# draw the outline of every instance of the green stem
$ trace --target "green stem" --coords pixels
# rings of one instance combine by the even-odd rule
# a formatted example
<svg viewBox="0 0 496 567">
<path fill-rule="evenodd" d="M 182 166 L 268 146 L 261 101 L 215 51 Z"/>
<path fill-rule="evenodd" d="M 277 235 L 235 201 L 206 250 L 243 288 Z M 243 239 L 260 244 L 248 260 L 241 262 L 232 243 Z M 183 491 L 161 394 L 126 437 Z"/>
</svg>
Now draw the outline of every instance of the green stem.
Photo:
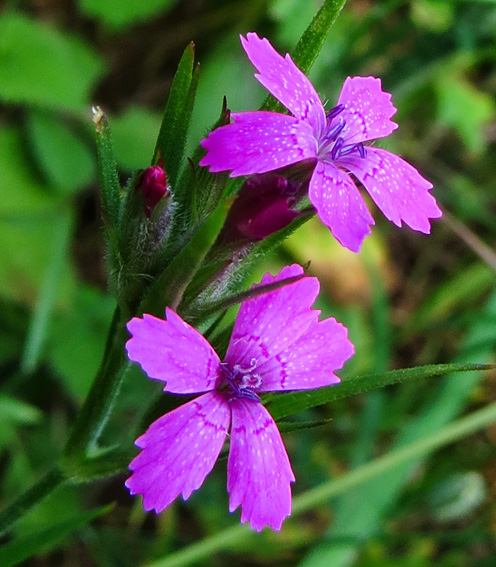
<svg viewBox="0 0 496 567">
<path fill-rule="evenodd" d="M 29 510 L 64 482 L 64 478 L 58 467 L 51 470 L 27 491 L 14 500 L 11 504 L 0 513 L 0 536 L 8 532 L 19 519 Z"/>
<path fill-rule="evenodd" d="M 405 463 L 413 463 L 436 449 L 454 442 L 483 428 L 496 421 L 496 402 L 489 406 L 473 413 L 449 425 L 437 433 L 431 436 L 390 452 L 384 456 L 376 459 L 336 479 L 322 484 L 294 498 L 293 503 L 293 517 L 303 513 L 346 491 Z M 158 560 L 147 564 L 146 567 L 181 567 L 205 560 L 206 557 L 256 535 L 250 531 L 247 525 L 237 525 Z"/>
<path fill-rule="evenodd" d="M 107 420 L 116 397 L 120 389 L 127 365 L 124 350 L 124 344 L 127 337 L 127 332 L 118 307 L 116 308 L 109 331 L 106 347 L 102 363 L 86 399 L 79 413 L 69 439 L 64 450 L 65 457 L 74 462 L 77 467 L 77 461 L 83 457 L 87 450 L 95 447 L 99 436 Z"/>
</svg>

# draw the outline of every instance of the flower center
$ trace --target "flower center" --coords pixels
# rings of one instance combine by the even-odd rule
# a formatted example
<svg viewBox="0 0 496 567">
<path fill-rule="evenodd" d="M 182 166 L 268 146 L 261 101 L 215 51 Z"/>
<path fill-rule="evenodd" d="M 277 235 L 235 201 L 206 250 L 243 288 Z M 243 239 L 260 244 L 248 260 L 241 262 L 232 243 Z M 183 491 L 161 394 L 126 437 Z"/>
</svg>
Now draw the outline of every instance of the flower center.
<svg viewBox="0 0 496 567">
<path fill-rule="evenodd" d="M 319 150 L 319 157 L 324 158 L 329 158 L 333 161 L 337 160 L 341 157 L 357 152 L 361 158 L 366 158 L 366 151 L 362 143 L 350 144 L 345 144 L 345 138 L 339 135 L 346 126 L 346 121 L 341 117 L 335 120 L 344 109 L 344 105 L 340 104 L 330 110 L 326 115 L 327 121 L 327 128 L 320 145 Z"/>
<path fill-rule="evenodd" d="M 231 368 L 224 363 L 222 364 L 223 376 L 225 380 L 224 383 L 231 395 L 230 399 L 237 398 L 241 398 L 248 399 L 253 401 L 260 402 L 260 398 L 256 392 L 262 383 L 261 375 L 253 372 L 257 366 L 257 360 L 253 358 L 250 362 L 249 368 L 244 368 L 237 364 Z"/>
</svg>

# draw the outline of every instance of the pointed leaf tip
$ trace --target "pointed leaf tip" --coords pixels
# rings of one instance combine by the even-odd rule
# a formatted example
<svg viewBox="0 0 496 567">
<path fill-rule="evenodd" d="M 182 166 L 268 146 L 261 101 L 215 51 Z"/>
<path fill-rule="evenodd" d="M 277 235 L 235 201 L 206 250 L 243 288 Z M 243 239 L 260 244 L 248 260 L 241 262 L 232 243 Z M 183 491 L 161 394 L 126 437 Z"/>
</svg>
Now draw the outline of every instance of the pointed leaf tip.
<svg viewBox="0 0 496 567">
<path fill-rule="evenodd" d="M 91 107 L 92 119 L 95 125 L 97 152 L 97 158 L 99 179 L 102 198 L 102 205 L 104 220 L 112 226 L 118 225 L 121 197 L 121 193 L 114 151 L 109 124 L 105 114 L 99 106 Z"/>
</svg>

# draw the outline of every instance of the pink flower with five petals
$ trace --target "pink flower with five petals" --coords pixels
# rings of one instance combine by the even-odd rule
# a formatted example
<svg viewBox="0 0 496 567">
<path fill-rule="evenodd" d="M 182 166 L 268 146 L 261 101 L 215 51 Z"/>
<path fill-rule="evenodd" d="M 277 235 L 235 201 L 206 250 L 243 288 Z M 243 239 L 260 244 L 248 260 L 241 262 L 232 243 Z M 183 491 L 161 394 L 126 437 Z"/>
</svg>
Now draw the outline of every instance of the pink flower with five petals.
<svg viewBox="0 0 496 567">
<path fill-rule="evenodd" d="M 261 402 L 259 395 L 268 392 L 309 389 L 337 384 L 340 379 L 334 374 L 353 353 L 353 346 L 347 337 L 347 329 L 333 318 L 318 321 L 320 311 L 310 309 L 319 292 L 319 281 L 313 277 L 304 277 L 283 287 L 242 302 L 223 363 L 206 339 L 167 307 L 165 321 L 146 314 L 141 318 L 134 318 L 127 324 L 132 337 L 126 344 L 129 358 L 139 363 L 150 378 L 166 382 L 164 391 L 179 394 L 202 393 L 199 397 L 158 418 L 135 443 L 143 450 L 129 465 L 134 474 L 125 482 L 132 494 L 142 494 L 144 509 L 160 512 L 181 495 L 185 500 L 200 486 L 213 467 L 230 429 L 230 448 L 228 462 L 229 508 L 231 512 L 241 505 L 241 522 L 249 521 L 251 528 L 259 531 L 266 526 L 279 531 L 284 520 L 291 512 L 291 483 L 295 480 L 288 457 L 276 424 Z M 300 265 L 285 267 L 276 277 L 266 274 L 260 284 L 267 284 L 304 274 Z"/>
<path fill-rule="evenodd" d="M 211 172 L 230 171 L 232 177 L 256 174 L 274 170 L 312 158 L 317 161 L 309 184 L 309 198 L 321 220 L 343 246 L 357 252 L 374 222 L 350 174 L 363 184 L 376 204 L 388 219 L 398 226 L 404 222 L 413 229 L 425 233 L 430 233 L 429 219 L 441 217 L 441 212 L 429 190 L 433 185 L 421 176 L 414 167 L 399 157 L 382 149 L 363 144 L 387 136 L 398 127 L 391 119 L 396 110 L 391 101 L 391 94 L 382 91 L 380 79 L 369 77 L 347 77 L 336 106 L 327 113 L 312 84 L 294 63 L 288 53 L 284 58 L 277 53 L 266 38 L 260 39 L 256 33 L 249 33 L 240 39 L 249 59 L 258 70 L 255 78 L 290 111 L 292 115 L 263 111 L 231 113 L 233 123 L 217 128 L 201 143 L 208 152 L 199 165 L 210 166 Z"/>
</svg>

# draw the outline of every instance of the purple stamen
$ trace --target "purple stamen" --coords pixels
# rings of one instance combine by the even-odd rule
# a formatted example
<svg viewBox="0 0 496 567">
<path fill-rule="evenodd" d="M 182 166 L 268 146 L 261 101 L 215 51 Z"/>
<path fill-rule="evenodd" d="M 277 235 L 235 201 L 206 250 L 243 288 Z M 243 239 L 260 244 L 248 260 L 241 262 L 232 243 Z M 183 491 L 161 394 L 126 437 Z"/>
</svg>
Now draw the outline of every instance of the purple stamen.
<svg viewBox="0 0 496 567">
<path fill-rule="evenodd" d="M 335 140 L 339 134 L 343 129 L 344 128 L 346 123 L 344 119 L 341 118 L 339 123 L 337 124 L 332 128 L 325 134 L 325 138 L 328 140 Z"/>
<path fill-rule="evenodd" d="M 339 156 L 344 143 L 344 139 L 340 137 L 339 137 L 336 141 L 331 151 L 331 158 L 332 160 L 336 160 Z"/>
<path fill-rule="evenodd" d="M 339 157 L 348 155 L 355 151 L 356 147 L 356 144 L 350 144 L 341 147 L 339 153 L 336 157 L 337 158 Z"/>
<path fill-rule="evenodd" d="M 340 104 L 331 109 L 327 114 L 326 117 L 329 122 L 331 120 L 338 115 L 344 110 L 345 106 L 346 105 Z"/>
<path fill-rule="evenodd" d="M 351 154 L 356 151 L 358 152 L 361 158 L 366 158 L 366 152 L 364 147 L 362 143 L 352 144 L 346 145 L 340 144 L 338 147 L 337 141 L 331 153 L 332 159 L 336 160 L 340 158 Z M 339 140 L 344 140 L 341 138 L 339 138 Z"/>
</svg>

